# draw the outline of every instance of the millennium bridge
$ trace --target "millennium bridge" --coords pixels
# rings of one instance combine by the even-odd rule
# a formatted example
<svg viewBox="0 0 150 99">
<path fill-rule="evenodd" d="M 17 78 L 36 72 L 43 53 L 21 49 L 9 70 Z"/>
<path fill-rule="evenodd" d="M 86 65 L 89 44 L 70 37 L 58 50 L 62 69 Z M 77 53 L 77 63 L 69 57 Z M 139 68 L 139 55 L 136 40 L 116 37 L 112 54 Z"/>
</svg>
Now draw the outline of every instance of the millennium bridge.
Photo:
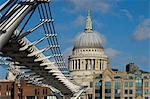
<svg viewBox="0 0 150 99">
<path fill-rule="evenodd" d="M 1 15 L 0 20 L 0 57 L 4 59 L 5 60 L 9 61 L 15 65 L 19 66 L 19 69 L 24 71 L 23 72 L 15 70 L 15 68 L 11 68 L 11 66 L 9 69 L 13 74 L 18 75 L 17 79 L 28 79 L 30 83 L 50 87 L 53 92 L 57 92 L 58 91 L 65 97 L 71 99 L 75 99 L 79 97 L 81 93 L 85 90 L 86 87 L 82 86 L 76 85 L 69 80 L 69 73 L 65 64 L 61 51 L 59 43 L 58 44 L 57 34 L 54 27 L 54 20 L 52 16 L 51 8 L 52 2 L 51 0 L 7 0 L 1 5 L 0 6 L 0 11 Z"/>
</svg>

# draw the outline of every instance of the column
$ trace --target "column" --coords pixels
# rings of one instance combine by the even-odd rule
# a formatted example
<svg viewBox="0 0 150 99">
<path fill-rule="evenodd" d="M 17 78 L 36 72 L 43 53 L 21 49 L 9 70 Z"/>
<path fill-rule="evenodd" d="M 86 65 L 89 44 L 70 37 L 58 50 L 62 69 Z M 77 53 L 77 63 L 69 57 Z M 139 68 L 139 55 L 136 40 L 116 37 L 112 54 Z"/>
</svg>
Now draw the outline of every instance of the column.
<svg viewBox="0 0 150 99">
<path fill-rule="evenodd" d="M 98 64 L 98 59 L 95 59 L 95 69 L 98 70 L 100 69 L 97 67 L 99 67 Z"/>
<path fill-rule="evenodd" d="M 122 88 L 121 89 L 121 99 L 124 99 L 124 89 L 125 91 L 124 84 L 124 80 L 122 80 L 121 83 Z"/>
<path fill-rule="evenodd" d="M 76 60 L 72 60 L 74 61 L 74 70 L 76 70 Z"/>
<path fill-rule="evenodd" d="M 114 82 L 112 80 L 111 83 L 111 99 L 115 99 L 115 91 L 113 90 L 115 90 L 114 86 Z"/>
<path fill-rule="evenodd" d="M 88 70 L 91 69 L 91 63 L 90 65 L 91 62 L 88 58 L 88 63 L 87 67 L 88 65 Z"/>
<path fill-rule="evenodd" d="M 98 59 L 98 69 L 101 70 L 100 65 L 100 59 Z"/>
<path fill-rule="evenodd" d="M 83 61 L 82 68 L 84 70 L 86 70 L 86 60 L 85 59 L 81 60 Z"/>
<path fill-rule="evenodd" d="M 82 64 L 83 60 L 81 58 L 80 61 L 80 69 L 83 70 L 83 62 Z"/>
<path fill-rule="evenodd" d="M 101 59 L 101 69 L 104 70 L 104 60 Z"/>
<path fill-rule="evenodd" d="M 91 64 L 92 68 L 90 69 L 95 70 L 94 61 L 95 60 L 91 59 Z"/>
<path fill-rule="evenodd" d="M 80 69 L 79 68 L 79 62 L 77 58 L 76 63 L 76 70 Z"/>
<path fill-rule="evenodd" d="M 105 99 L 105 81 L 103 79 L 102 84 L 102 99 Z"/>
</svg>

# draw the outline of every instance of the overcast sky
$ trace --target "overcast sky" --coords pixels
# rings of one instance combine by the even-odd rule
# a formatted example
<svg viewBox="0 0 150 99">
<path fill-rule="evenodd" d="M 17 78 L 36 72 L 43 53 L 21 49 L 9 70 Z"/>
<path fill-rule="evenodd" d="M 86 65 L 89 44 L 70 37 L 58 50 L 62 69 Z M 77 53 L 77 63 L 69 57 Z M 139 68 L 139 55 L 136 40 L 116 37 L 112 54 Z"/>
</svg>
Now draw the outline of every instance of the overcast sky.
<svg viewBox="0 0 150 99">
<path fill-rule="evenodd" d="M 106 54 L 109 56 L 110 64 L 111 67 L 120 68 L 124 68 L 124 66 L 130 62 L 134 62 L 136 64 L 142 69 L 148 71 L 150 71 L 150 20 L 150 1 L 148 0 L 52 0 L 52 10 L 53 16 L 55 20 L 55 28 L 59 38 L 59 42 L 61 45 L 62 52 L 63 52 L 66 59 L 71 52 L 75 38 L 79 33 L 84 31 L 85 23 L 85 19 L 87 15 L 87 11 L 89 7 L 91 10 L 91 15 L 93 23 L 93 30 L 99 33 L 100 34 L 103 41 L 103 45 L 105 49 Z M 4 68 L 0 67 L 0 76 L 4 76 Z M 6 0 L 0 0 L 0 5 L 1 3 Z"/>
</svg>

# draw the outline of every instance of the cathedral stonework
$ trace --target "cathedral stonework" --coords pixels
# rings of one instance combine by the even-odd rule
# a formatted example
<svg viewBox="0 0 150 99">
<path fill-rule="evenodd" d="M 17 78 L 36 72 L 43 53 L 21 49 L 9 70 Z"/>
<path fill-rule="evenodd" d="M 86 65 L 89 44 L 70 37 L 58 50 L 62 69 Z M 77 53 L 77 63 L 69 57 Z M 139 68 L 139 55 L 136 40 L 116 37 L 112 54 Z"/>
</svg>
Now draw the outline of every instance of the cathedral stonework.
<svg viewBox="0 0 150 99">
<path fill-rule="evenodd" d="M 93 31 L 92 26 L 92 22 L 90 14 L 90 11 L 88 11 L 88 15 L 86 19 L 85 29 L 83 33 L 82 31 L 79 36 L 76 38 L 73 50 L 72 51 L 72 55 L 70 55 L 68 61 L 69 59 L 69 68 L 71 77 L 72 77 L 77 84 L 85 86 L 89 86 L 88 87 L 85 94 L 83 94 L 82 98 L 84 99 L 84 98 L 88 99 L 92 99 L 94 92 L 95 94 L 95 88 L 93 87 L 94 81 L 93 83 L 95 74 L 101 74 L 107 67 L 108 69 L 108 58 L 105 54 L 104 52 L 104 48 L 102 46 L 102 40 L 99 34 L 98 33 Z"/>
</svg>

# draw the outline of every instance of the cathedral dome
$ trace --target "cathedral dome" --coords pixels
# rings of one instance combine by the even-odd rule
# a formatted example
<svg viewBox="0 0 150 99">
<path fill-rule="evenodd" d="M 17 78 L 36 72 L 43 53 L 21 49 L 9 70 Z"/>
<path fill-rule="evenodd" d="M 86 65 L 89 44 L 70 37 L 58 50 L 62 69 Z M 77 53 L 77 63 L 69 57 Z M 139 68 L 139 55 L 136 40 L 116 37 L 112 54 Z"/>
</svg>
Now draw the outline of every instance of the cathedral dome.
<svg viewBox="0 0 150 99">
<path fill-rule="evenodd" d="M 90 32 L 86 33 L 88 32 L 83 32 L 76 38 L 74 46 L 75 50 L 77 48 L 102 48 L 102 44 L 101 46 L 102 41 L 98 33 L 92 31 Z"/>
<path fill-rule="evenodd" d="M 90 15 L 90 11 L 89 10 L 88 15 L 86 19 L 85 31 L 81 33 L 79 34 L 81 35 L 78 35 L 75 41 L 74 48 L 74 49 L 81 48 L 103 48 L 101 44 L 102 43 L 102 39 L 100 38 L 99 34 L 93 31 L 92 30 L 92 23 Z"/>
</svg>

